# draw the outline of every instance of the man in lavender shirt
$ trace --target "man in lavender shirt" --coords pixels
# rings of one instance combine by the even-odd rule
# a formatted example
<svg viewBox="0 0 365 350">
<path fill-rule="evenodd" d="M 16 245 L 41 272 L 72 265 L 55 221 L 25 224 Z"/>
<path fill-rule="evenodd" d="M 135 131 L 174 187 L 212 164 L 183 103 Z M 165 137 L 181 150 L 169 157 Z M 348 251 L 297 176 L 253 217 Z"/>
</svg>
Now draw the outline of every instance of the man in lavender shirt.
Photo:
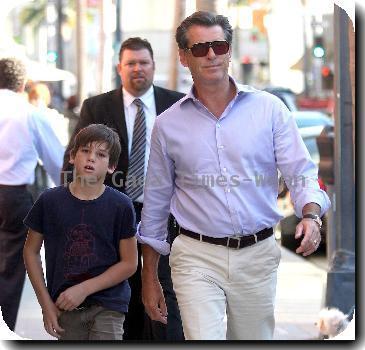
<svg viewBox="0 0 365 350">
<path fill-rule="evenodd" d="M 181 64 L 190 70 L 194 83 L 191 92 L 159 116 L 155 122 L 151 142 L 151 150 L 144 195 L 144 205 L 138 234 L 143 246 L 142 294 L 146 311 L 152 319 L 166 323 L 166 306 L 157 274 L 157 266 L 160 254 L 166 255 L 171 249 L 167 241 L 167 221 L 170 209 L 180 227 L 180 234 L 172 244 L 170 258 L 173 283 L 182 318 L 185 337 L 189 340 L 265 340 L 272 339 L 274 327 L 274 310 L 277 270 L 280 259 L 280 250 L 275 240 L 272 227 L 281 219 L 277 205 L 278 183 L 278 169 L 283 175 L 291 194 L 297 216 L 302 218 L 296 229 L 298 244 L 297 253 L 306 256 L 314 252 L 320 243 L 320 218 L 330 206 L 328 196 L 318 186 L 316 168 L 298 132 L 295 122 L 284 104 L 276 97 L 248 86 L 239 85 L 227 74 L 231 55 L 232 29 L 226 17 L 205 12 L 196 12 L 185 19 L 177 29 L 176 34 Z M 227 314 L 227 330 L 223 325 Z"/>
</svg>

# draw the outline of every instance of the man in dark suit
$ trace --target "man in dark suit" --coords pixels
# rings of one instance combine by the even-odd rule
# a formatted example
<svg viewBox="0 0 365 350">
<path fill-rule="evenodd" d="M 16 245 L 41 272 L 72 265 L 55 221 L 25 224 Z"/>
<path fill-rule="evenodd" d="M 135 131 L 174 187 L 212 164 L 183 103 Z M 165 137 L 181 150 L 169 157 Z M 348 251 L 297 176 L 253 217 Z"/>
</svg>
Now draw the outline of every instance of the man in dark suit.
<svg viewBox="0 0 365 350">
<path fill-rule="evenodd" d="M 119 54 L 119 62 L 117 69 L 122 81 L 122 86 L 118 89 L 86 99 L 83 103 L 80 114 L 80 119 L 75 129 L 73 136 L 83 127 L 93 123 L 101 123 L 115 129 L 120 137 L 122 150 L 116 171 L 105 179 L 105 184 L 124 192 L 132 198 L 136 212 L 136 221 L 139 222 L 143 203 L 143 183 L 148 161 L 152 128 L 156 117 L 185 95 L 181 93 L 165 89 L 153 85 L 155 66 L 151 44 L 146 40 L 137 37 L 128 39 L 122 43 Z M 167 326 L 155 321 L 151 321 L 145 313 L 141 298 L 141 269 L 140 246 L 139 247 L 139 260 L 137 272 L 129 280 L 131 288 L 131 299 L 128 312 L 124 325 L 124 339 L 129 340 L 184 340 L 180 316 L 175 295 L 172 286 L 168 257 L 164 257 L 160 260 L 159 269 L 163 291 L 169 302 L 168 309 L 169 317 Z M 72 147 L 72 137 L 69 145 L 65 153 L 63 170 L 70 170 L 69 159 L 69 151 Z M 171 230 L 173 230 L 173 218 L 171 218 Z"/>
</svg>

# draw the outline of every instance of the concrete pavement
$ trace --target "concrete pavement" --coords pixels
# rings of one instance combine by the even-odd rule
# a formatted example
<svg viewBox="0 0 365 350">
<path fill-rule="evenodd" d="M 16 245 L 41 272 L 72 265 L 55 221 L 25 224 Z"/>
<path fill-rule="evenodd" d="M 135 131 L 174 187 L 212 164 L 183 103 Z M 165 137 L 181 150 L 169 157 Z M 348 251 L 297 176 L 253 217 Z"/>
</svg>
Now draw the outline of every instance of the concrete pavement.
<svg viewBox="0 0 365 350">
<path fill-rule="evenodd" d="M 276 327 L 274 335 L 274 340 L 311 340 L 318 338 L 318 332 L 314 324 L 317 318 L 318 312 L 322 307 L 325 293 L 326 271 L 311 262 L 282 247 L 282 258 L 279 266 L 276 302 Z M 18 318 L 15 331 L 19 335 L 23 337 L 35 340 L 50 340 L 55 339 L 46 333 L 43 327 L 42 314 L 29 280 L 27 278 L 22 298 Z"/>
<path fill-rule="evenodd" d="M 282 258 L 279 266 L 278 277 L 275 314 L 276 324 L 274 335 L 274 340 L 309 340 L 318 339 L 319 334 L 315 326 L 318 314 L 324 303 L 326 288 L 326 283 L 327 273 L 325 269 L 319 267 L 308 260 L 282 247 Z"/>
</svg>

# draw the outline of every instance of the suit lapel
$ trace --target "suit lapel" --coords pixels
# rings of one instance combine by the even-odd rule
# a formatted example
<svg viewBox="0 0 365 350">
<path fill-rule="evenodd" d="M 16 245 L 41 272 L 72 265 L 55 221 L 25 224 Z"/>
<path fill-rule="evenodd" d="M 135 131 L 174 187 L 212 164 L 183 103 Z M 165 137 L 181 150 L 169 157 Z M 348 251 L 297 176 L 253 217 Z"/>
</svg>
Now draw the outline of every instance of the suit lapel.
<svg viewBox="0 0 365 350">
<path fill-rule="evenodd" d="M 162 90 L 158 87 L 154 86 L 154 93 L 156 110 L 156 114 L 157 116 L 161 114 L 163 112 L 170 106 L 166 100 L 166 99 L 162 92 L 164 90 Z"/>
<path fill-rule="evenodd" d="M 107 111 L 107 115 L 111 116 L 111 117 L 119 135 L 120 135 L 121 141 L 126 145 L 128 145 L 128 137 L 125 118 L 124 109 L 123 97 L 122 92 L 122 88 L 114 90 L 110 96 L 111 102 L 106 104 L 108 109 Z"/>
</svg>

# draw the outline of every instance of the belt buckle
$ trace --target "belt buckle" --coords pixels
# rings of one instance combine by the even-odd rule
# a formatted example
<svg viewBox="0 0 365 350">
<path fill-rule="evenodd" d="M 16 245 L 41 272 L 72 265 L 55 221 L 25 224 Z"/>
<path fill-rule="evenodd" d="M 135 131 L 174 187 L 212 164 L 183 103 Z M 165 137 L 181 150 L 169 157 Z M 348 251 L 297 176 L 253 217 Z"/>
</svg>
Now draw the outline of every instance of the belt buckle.
<svg viewBox="0 0 365 350">
<path fill-rule="evenodd" d="M 237 241 L 237 246 L 233 249 L 238 249 L 240 248 L 240 244 L 241 238 L 239 237 L 233 239 Z M 229 248 L 230 248 L 229 245 L 229 244 L 231 237 L 228 237 L 227 240 L 227 245 L 225 245 Z"/>
</svg>

